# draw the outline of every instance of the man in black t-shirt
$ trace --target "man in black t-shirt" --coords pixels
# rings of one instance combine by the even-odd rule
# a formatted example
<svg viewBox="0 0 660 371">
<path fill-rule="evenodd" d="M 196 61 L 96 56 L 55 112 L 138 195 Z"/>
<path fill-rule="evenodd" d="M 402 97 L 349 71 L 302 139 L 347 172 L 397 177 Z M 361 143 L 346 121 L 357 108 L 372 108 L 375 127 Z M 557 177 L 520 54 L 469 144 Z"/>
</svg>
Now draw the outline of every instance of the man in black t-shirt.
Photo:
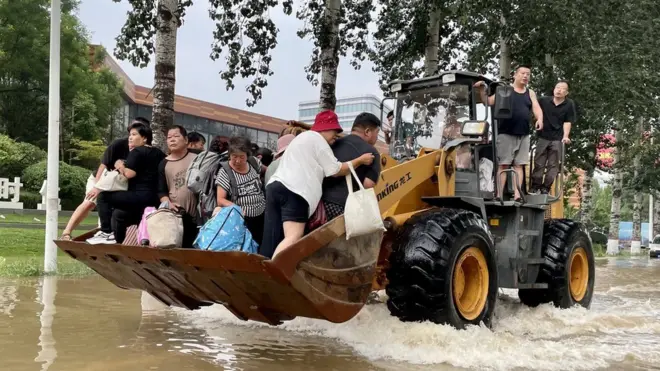
<svg viewBox="0 0 660 371">
<path fill-rule="evenodd" d="M 359 157 L 364 154 L 371 153 L 375 156 L 374 160 L 370 166 L 363 165 L 357 168 L 355 172 L 365 188 L 373 188 L 376 184 L 381 171 L 380 166 L 379 154 L 374 145 L 377 141 L 381 124 L 380 120 L 373 114 L 364 112 L 358 115 L 355 119 L 350 135 L 340 138 L 332 145 L 332 149 L 335 156 L 340 162 L 347 162 Z M 323 182 L 323 188 L 322 201 L 325 207 L 328 221 L 338 216 L 343 214 L 348 192 L 345 177 L 326 177 Z M 357 190 L 358 186 L 354 178 L 353 181 L 353 189 Z"/>
<path fill-rule="evenodd" d="M 569 94 L 567 81 L 560 81 L 556 85 L 552 96 L 539 98 L 539 103 L 543 111 L 544 122 L 542 130 L 538 132 L 538 138 L 534 161 L 534 169 L 531 176 L 531 182 L 530 193 L 541 193 L 545 194 L 549 193 L 551 187 L 558 173 L 559 158 L 562 145 L 570 143 L 569 135 L 572 123 L 574 123 L 576 118 L 575 107 L 574 102 L 566 97 Z"/>
</svg>

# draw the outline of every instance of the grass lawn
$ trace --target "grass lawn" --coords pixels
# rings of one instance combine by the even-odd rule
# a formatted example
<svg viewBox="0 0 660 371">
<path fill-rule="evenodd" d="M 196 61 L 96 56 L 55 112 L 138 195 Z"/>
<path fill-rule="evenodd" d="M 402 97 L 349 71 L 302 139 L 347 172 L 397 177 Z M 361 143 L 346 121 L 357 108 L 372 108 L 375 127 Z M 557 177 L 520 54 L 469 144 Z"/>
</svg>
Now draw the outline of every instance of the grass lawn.
<svg viewBox="0 0 660 371">
<path fill-rule="evenodd" d="M 43 274 L 45 230 L 40 229 L 0 228 L 0 277 L 19 277 L 38 276 Z M 83 264 L 73 259 L 58 249 L 58 276 L 80 276 L 95 273 Z M 61 233 L 61 229 L 57 234 Z"/>
<path fill-rule="evenodd" d="M 3 214 L 0 210 L 0 215 L 4 216 L 4 218 L 0 217 L 0 223 L 10 223 L 33 224 L 46 224 L 46 215 L 29 215 L 7 214 Z M 98 220 L 97 216 L 89 216 L 84 219 L 79 227 L 82 226 L 96 225 Z M 60 215 L 58 219 L 58 224 L 64 224 L 68 223 L 70 216 L 64 216 Z"/>
</svg>

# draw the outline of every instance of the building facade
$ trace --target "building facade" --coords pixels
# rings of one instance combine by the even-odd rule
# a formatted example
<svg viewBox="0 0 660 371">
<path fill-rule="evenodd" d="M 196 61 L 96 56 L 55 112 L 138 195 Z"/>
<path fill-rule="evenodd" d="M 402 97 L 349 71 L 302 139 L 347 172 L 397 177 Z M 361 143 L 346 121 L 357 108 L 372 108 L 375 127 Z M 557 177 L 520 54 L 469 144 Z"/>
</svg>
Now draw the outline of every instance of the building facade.
<svg viewBox="0 0 660 371">
<path fill-rule="evenodd" d="M 181 125 L 189 131 L 195 131 L 205 136 L 207 149 L 214 136 L 229 137 L 238 135 L 245 136 L 258 145 L 272 150 L 276 150 L 279 133 L 285 126 L 286 120 L 276 118 L 203 101 L 182 96 L 176 94 L 174 106 L 175 114 L 174 120 L 175 124 Z M 153 100 L 152 89 L 147 87 L 136 85 L 108 53 L 104 60 L 104 65 L 117 75 L 123 83 L 123 92 L 122 97 L 124 101 L 123 107 L 116 120 L 117 136 L 123 136 L 126 128 L 135 117 L 141 116 L 151 120 Z"/>
<path fill-rule="evenodd" d="M 381 100 L 377 97 L 373 95 L 366 95 L 364 96 L 340 98 L 337 101 L 335 111 L 339 118 L 339 122 L 345 133 L 349 133 L 356 116 L 363 112 L 369 112 L 381 118 L 381 110 L 380 108 Z M 317 100 L 313 101 L 299 102 L 299 115 L 298 120 L 307 123 L 312 124 L 316 115 L 320 112 L 320 101 Z M 382 118 L 384 121 L 387 114 L 392 108 L 385 103 Z M 381 131 L 379 140 L 384 141 L 384 136 Z"/>
</svg>

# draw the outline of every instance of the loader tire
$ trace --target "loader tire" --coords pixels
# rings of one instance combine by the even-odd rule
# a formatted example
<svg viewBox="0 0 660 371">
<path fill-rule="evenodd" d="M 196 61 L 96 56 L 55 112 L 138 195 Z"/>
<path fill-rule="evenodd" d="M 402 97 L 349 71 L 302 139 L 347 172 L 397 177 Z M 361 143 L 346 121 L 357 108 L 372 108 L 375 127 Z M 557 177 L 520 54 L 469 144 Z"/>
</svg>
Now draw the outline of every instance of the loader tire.
<svg viewBox="0 0 660 371">
<path fill-rule="evenodd" d="M 493 238 L 485 221 L 476 214 L 470 211 L 455 209 L 436 209 L 413 216 L 404 224 L 397 236 L 389 259 L 390 267 L 387 273 L 388 283 L 386 290 L 388 297 L 387 305 L 390 313 L 405 322 L 414 322 L 429 321 L 440 324 L 448 324 L 462 330 L 466 325 L 490 324 L 497 298 L 497 271 Z"/>
<path fill-rule="evenodd" d="M 542 246 L 542 256 L 545 261 L 541 266 L 537 282 L 549 284 L 547 289 L 520 289 L 518 295 L 523 304 L 533 307 L 546 303 L 552 303 L 557 307 L 564 309 L 579 305 L 586 308 L 590 307 L 592 299 L 595 279 L 595 272 L 594 257 L 591 240 L 585 228 L 578 222 L 566 219 L 553 219 L 545 221 Z"/>
</svg>

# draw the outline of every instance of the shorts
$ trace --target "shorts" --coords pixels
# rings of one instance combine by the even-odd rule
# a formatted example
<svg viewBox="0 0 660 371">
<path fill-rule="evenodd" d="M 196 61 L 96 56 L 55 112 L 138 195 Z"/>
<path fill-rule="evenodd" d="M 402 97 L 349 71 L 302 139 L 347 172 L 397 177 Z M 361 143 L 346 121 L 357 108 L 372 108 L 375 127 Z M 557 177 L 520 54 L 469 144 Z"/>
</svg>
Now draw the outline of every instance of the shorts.
<svg viewBox="0 0 660 371">
<path fill-rule="evenodd" d="M 264 224 L 263 237 L 259 249 L 260 254 L 270 258 L 272 257 L 278 245 L 284 238 L 283 222 L 291 222 L 306 223 L 309 219 L 309 206 L 306 200 L 301 196 L 291 191 L 278 181 L 274 181 L 266 186 L 266 208 L 264 218 Z"/>
<path fill-rule="evenodd" d="M 530 162 L 530 135 L 518 136 L 506 134 L 498 134 L 496 143 L 497 147 L 497 151 L 498 165 L 528 165 Z"/>
</svg>

